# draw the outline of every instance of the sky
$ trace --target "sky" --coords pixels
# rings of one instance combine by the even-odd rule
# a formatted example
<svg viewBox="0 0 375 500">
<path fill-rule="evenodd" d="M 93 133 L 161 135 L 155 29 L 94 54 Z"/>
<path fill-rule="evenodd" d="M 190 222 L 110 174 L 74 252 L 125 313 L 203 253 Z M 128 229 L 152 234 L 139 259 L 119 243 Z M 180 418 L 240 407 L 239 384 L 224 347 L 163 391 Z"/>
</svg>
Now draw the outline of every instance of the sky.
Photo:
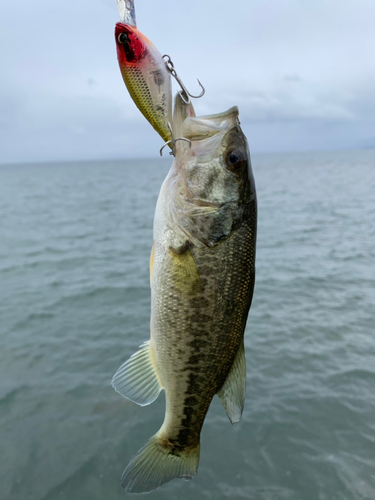
<svg viewBox="0 0 375 500">
<path fill-rule="evenodd" d="M 174 0 L 135 0 L 138 27 L 156 46 L 162 54 L 167 53 L 171 56 L 178 73 L 191 93 L 200 93 L 196 78 L 200 79 L 206 90 L 205 97 L 193 101 L 197 115 L 222 112 L 234 105 L 239 107 L 241 124 L 253 153 L 375 147 L 375 0 L 369 0 Z M 66 0 L 62 2 L 35 0 L 31 3 L 3 2 L 0 19 L 0 59 L 2 68 L 0 82 L 0 163 L 156 157 L 163 142 L 134 105 L 125 87 L 118 67 L 113 30 L 119 20 L 116 0 Z"/>
</svg>

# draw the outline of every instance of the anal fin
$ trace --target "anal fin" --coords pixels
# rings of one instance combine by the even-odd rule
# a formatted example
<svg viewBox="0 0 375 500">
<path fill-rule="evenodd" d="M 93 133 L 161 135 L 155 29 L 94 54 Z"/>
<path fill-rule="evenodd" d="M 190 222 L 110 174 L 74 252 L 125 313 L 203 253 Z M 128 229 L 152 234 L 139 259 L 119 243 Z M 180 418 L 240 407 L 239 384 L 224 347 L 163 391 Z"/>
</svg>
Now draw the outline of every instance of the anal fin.
<svg viewBox="0 0 375 500">
<path fill-rule="evenodd" d="M 232 424 L 238 422 L 241 418 L 243 410 L 246 390 L 246 367 L 244 343 L 242 343 L 238 351 L 228 376 L 219 392 L 217 393 L 223 405 L 228 417 Z"/>
<path fill-rule="evenodd" d="M 162 388 L 156 371 L 155 366 L 150 349 L 150 340 L 141 345 L 139 350 L 128 359 L 116 372 L 112 380 L 112 385 L 115 390 L 124 397 L 141 406 L 145 406 L 151 404 L 158 396 Z"/>
</svg>

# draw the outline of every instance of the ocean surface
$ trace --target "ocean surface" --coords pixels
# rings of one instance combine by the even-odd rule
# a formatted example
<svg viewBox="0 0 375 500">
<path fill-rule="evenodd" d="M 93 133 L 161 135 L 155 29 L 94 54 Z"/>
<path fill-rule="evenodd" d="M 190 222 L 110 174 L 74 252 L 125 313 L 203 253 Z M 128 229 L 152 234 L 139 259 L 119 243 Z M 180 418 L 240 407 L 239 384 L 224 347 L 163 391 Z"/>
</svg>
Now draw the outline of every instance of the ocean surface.
<svg viewBox="0 0 375 500">
<path fill-rule="evenodd" d="M 109 384 L 117 368 L 149 337 L 150 294 L 148 261 L 152 242 L 153 213 L 159 189 L 169 167 L 169 159 L 142 161 L 118 161 L 0 166 L 0 499 L 8 500 L 118 500 L 130 496 L 120 487 L 120 477 L 129 460 L 160 426 L 164 415 L 164 394 L 149 407 L 139 407 L 118 395 Z M 247 399 L 242 421 L 232 427 L 217 397 L 213 400 L 203 428 L 199 471 L 193 481 L 174 480 L 148 495 L 149 500 L 375 500 L 375 150 L 255 155 L 251 158 L 257 186 L 259 209 L 256 289 L 245 335 L 247 370 Z"/>
</svg>

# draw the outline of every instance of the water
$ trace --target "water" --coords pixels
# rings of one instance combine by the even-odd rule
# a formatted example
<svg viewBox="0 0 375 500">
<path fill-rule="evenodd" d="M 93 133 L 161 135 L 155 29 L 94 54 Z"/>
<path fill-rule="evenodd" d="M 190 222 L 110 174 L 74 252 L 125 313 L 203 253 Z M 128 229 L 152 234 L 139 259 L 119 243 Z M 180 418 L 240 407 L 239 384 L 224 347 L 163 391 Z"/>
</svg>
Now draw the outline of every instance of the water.
<svg viewBox="0 0 375 500">
<path fill-rule="evenodd" d="M 149 336 L 150 296 L 148 262 L 152 239 L 152 218 L 158 190 L 168 168 L 167 160 L 11 166 L 0 166 L 0 480 L 0 498 L 10 500 L 118 500 L 126 496 L 119 484 L 120 476 L 131 457 L 160 426 L 164 412 L 164 395 L 144 409 L 120 397 L 110 386 L 111 377 L 122 362 Z M 375 150 L 253 156 L 253 166 L 259 198 L 259 229 L 256 290 L 245 336 L 247 364 L 247 401 L 241 423 L 231 426 L 217 397 L 213 401 L 203 429 L 199 472 L 193 481 L 176 480 L 149 494 L 151 500 L 185 499 L 248 500 L 362 500 L 375 498 L 375 271 Z"/>
</svg>

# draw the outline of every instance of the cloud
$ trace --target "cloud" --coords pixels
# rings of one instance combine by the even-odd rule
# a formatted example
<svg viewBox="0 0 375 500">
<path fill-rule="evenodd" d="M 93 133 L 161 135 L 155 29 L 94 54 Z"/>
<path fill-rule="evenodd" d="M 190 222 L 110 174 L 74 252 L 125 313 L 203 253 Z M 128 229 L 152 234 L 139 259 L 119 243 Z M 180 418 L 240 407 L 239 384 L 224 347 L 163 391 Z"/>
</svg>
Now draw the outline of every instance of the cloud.
<svg viewBox="0 0 375 500">
<path fill-rule="evenodd" d="M 235 104 L 239 106 L 242 119 L 255 123 L 262 122 L 274 123 L 279 122 L 312 121 L 323 120 L 329 122 L 336 121 L 349 122 L 357 119 L 360 107 L 359 103 L 353 107 L 354 95 L 359 99 L 363 98 L 364 94 L 332 89 L 326 86 L 303 81 L 295 78 L 291 79 L 282 76 L 273 78 L 267 85 L 257 87 L 254 83 L 247 88 L 233 84 L 233 92 L 229 93 L 222 87 L 216 90 L 216 95 L 207 96 L 205 104 L 205 113 L 213 113 L 219 101 L 222 108 L 228 108 Z M 370 98 L 366 94 L 365 103 Z"/>
<path fill-rule="evenodd" d="M 0 162 L 5 163 L 15 161 L 31 161 L 57 159 L 81 159 L 133 157 L 138 156 L 140 151 L 149 155 L 156 155 L 163 142 L 149 125 L 130 100 L 122 100 L 106 95 L 100 95 L 100 90 L 91 92 L 92 86 L 87 85 L 89 91 L 80 95 L 59 94 L 30 91 L 20 101 L 13 93 L 1 94 L 0 105 L 1 116 L 0 121 Z"/>
<path fill-rule="evenodd" d="M 277 1 L 234 0 L 229 11 L 227 0 L 193 0 L 179 8 L 175 0 L 161 0 L 157 3 L 144 0 L 136 3 L 138 26 L 156 45 L 162 53 L 170 53 L 180 76 L 193 94 L 197 89 L 196 76 L 206 86 L 206 96 L 194 102 L 198 114 L 216 113 L 237 103 L 240 108 L 241 121 L 252 136 L 257 150 L 300 149 L 353 146 L 372 137 L 375 111 L 374 95 L 375 67 L 373 63 L 375 2 L 364 0 L 360 5 L 354 0 L 332 0 L 307 3 L 299 0 Z M 46 159 L 85 158 L 156 155 L 162 142 L 134 105 L 128 95 L 117 66 L 113 30 L 118 14 L 113 0 L 83 0 L 78 3 L 69 1 L 58 4 L 45 0 L 35 0 L 27 12 L 27 22 L 21 22 L 19 4 L 6 2 L 0 20 L 0 45 L 3 77 L 0 83 L 0 162 Z"/>
</svg>

